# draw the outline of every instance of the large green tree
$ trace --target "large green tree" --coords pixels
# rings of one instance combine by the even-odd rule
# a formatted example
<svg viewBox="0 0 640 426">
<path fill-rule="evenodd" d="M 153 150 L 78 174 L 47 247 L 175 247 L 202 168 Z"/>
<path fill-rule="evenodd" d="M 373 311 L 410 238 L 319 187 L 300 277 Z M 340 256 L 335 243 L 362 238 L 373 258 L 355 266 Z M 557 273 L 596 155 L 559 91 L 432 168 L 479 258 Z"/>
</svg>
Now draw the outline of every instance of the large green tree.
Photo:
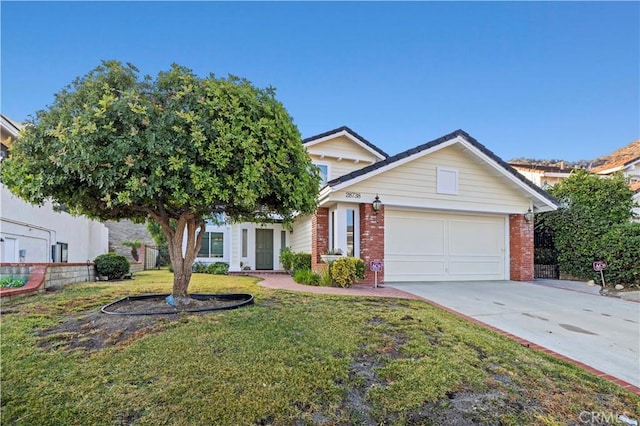
<svg viewBox="0 0 640 426">
<path fill-rule="evenodd" d="M 633 273 L 640 265 L 640 251 L 638 251 L 637 226 L 630 223 L 634 206 L 633 195 L 624 176 L 620 174 L 604 178 L 581 169 L 572 171 L 570 177 L 548 190 L 561 202 L 561 208 L 555 211 L 541 214 L 536 217 L 537 225 L 551 229 L 558 252 L 558 259 L 562 271 L 577 277 L 587 279 L 597 278 L 592 268 L 592 263 L 597 260 L 606 260 L 611 267 L 610 274 L 632 283 L 637 275 L 637 270 Z M 618 244 L 627 245 L 627 250 L 614 249 Z"/>
<path fill-rule="evenodd" d="M 15 194 L 31 203 L 40 204 L 47 199 L 63 204 L 70 212 L 101 220 L 115 220 L 126 218 L 141 222 L 147 219 L 157 222 L 166 236 L 174 272 L 173 295 L 178 303 L 188 303 L 187 291 L 191 275 L 191 268 L 200 247 L 207 217 L 222 213 L 231 220 L 270 220 L 276 215 L 288 221 L 297 213 L 308 214 L 315 210 L 319 178 L 302 144 L 300 134 L 285 108 L 275 97 L 274 88 L 258 89 L 247 80 L 235 77 L 217 78 L 213 74 L 201 79 L 185 67 L 175 65 L 155 78 L 142 76 L 133 65 L 112 61 L 106 61 L 86 75 L 78 78 L 56 95 L 52 105 L 37 113 L 11 148 L 10 157 L 1 164 L 2 181 Z"/>
</svg>

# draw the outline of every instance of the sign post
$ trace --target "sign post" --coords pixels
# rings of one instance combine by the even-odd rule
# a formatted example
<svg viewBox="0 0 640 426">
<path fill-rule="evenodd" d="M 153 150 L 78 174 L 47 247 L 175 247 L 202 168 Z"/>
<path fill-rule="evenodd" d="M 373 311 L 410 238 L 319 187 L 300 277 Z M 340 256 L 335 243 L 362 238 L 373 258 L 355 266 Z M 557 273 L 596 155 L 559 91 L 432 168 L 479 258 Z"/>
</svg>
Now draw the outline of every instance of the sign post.
<svg viewBox="0 0 640 426">
<path fill-rule="evenodd" d="M 377 280 L 378 280 L 377 276 L 378 272 L 382 272 L 383 268 L 383 262 L 378 260 L 374 261 L 370 261 L 370 270 L 374 272 L 374 288 L 377 288 Z"/>
<path fill-rule="evenodd" d="M 604 269 L 606 269 L 607 265 L 605 261 L 596 261 L 594 262 L 593 263 L 593 270 L 597 272 L 599 271 L 601 275 L 602 283 L 604 289 L 605 286 L 605 282 L 603 272 Z"/>
</svg>

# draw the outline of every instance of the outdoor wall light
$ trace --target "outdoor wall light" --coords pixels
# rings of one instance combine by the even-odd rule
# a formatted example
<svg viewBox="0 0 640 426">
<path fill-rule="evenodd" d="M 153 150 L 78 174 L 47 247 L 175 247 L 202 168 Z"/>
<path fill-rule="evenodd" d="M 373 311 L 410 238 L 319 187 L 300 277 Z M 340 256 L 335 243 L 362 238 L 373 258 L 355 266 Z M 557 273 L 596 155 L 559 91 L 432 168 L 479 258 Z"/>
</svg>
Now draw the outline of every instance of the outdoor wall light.
<svg viewBox="0 0 640 426">
<path fill-rule="evenodd" d="M 375 215 L 376 213 L 376 216 L 379 212 L 381 208 L 382 204 L 381 200 L 379 198 L 378 193 L 372 203 L 372 207 Z"/>
<path fill-rule="evenodd" d="M 524 214 L 524 218 L 527 223 L 531 223 L 532 222 L 534 218 L 534 214 L 531 209 L 527 209 L 529 210 L 525 213 Z"/>
</svg>

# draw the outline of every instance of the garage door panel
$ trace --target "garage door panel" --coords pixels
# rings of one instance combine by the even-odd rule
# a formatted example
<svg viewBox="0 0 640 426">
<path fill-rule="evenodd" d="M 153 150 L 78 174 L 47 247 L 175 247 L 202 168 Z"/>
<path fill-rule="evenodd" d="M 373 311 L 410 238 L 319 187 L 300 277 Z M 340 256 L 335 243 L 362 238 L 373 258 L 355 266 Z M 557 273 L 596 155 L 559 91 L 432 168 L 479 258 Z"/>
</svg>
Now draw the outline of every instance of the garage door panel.
<svg viewBox="0 0 640 426">
<path fill-rule="evenodd" d="M 388 224 L 390 220 L 394 224 L 389 230 L 389 234 L 385 233 L 385 245 L 389 254 L 396 253 L 403 256 L 407 253 L 418 255 L 445 255 L 445 249 L 444 245 L 445 237 L 445 220 L 429 219 L 393 217 L 394 218 L 385 217 Z"/>
<path fill-rule="evenodd" d="M 506 259 L 505 241 L 506 225 L 504 216 L 470 215 L 399 210 L 387 208 L 385 215 L 385 280 L 389 282 L 400 281 L 504 280 Z"/>
<path fill-rule="evenodd" d="M 500 222 L 483 220 L 477 221 L 451 220 L 449 230 L 449 255 L 456 255 L 480 256 L 485 255 L 503 255 L 504 238 L 498 238 L 504 236 L 504 222 Z"/>
<path fill-rule="evenodd" d="M 452 259 L 449 263 L 449 273 L 452 275 L 464 276 L 479 275 L 502 275 L 503 263 L 495 260 L 496 259 L 480 260 L 458 260 Z M 501 277 L 496 279 L 502 279 Z"/>
<path fill-rule="evenodd" d="M 432 275 L 442 274 L 446 273 L 447 261 L 443 259 L 441 260 L 423 260 L 392 259 L 385 259 L 385 276 L 394 275 L 419 275 L 423 274 Z"/>
</svg>

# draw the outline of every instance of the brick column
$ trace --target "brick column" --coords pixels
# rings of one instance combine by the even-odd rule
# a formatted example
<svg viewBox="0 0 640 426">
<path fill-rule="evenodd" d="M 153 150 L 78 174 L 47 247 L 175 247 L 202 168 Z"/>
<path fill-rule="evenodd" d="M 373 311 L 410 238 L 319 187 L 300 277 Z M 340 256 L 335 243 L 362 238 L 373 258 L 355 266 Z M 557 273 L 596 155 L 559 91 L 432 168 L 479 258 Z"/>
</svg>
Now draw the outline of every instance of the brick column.
<svg viewBox="0 0 640 426">
<path fill-rule="evenodd" d="M 374 284 L 374 272 L 369 270 L 369 262 L 373 260 L 384 260 L 384 204 L 376 216 L 370 203 L 363 203 L 359 205 L 360 227 L 360 257 L 365 263 L 365 279 L 359 282 L 365 284 Z M 384 283 L 384 270 L 378 273 L 378 284 Z"/>
<path fill-rule="evenodd" d="M 517 281 L 530 281 L 534 280 L 534 224 L 526 222 L 523 214 L 514 214 L 509 216 L 510 240 L 510 279 Z"/>
<path fill-rule="evenodd" d="M 320 255 L 326 253 L 329 247 L 329 209 L 320 207 L 312 217 L 312 270 L 317 271 L 325 268 L 327 266 L 320 260 Z"/>
</svg>

